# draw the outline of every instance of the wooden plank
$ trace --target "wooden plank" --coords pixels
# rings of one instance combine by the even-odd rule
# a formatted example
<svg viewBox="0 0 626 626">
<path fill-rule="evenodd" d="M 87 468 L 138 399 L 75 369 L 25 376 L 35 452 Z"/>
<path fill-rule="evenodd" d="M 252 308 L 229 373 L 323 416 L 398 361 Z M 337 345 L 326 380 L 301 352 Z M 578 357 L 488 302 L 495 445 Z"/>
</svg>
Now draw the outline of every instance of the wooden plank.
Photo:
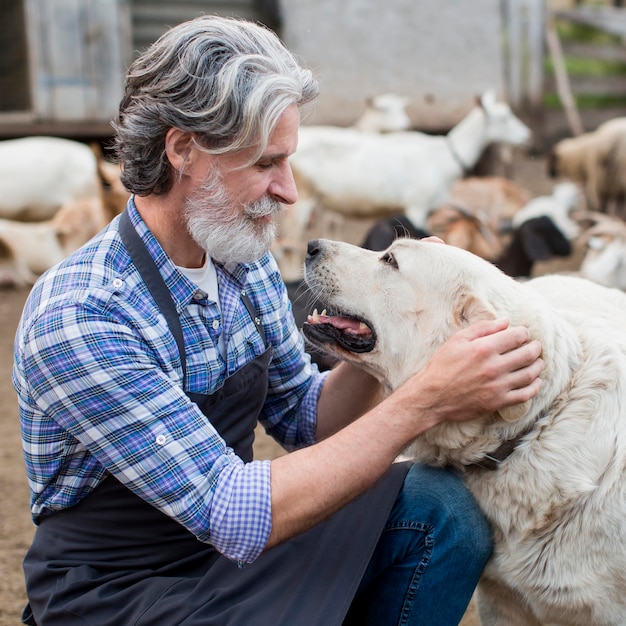
<svg viewBox="0 0 626 626">
<path fill-rule="evenodd" d="M 169 0 L 132 0 L 131 9 L 133 44 L 135 51 L 141 51 L 153 42 L 170 27 L 202 14 L 214 14 L 238 17 L 253 20 L 260 20 L 260 14 L 253 0 L 180 0 L 176 2 Z"/>
<path fill-rule="evenodd" d="M 38 26 L 42 44 L 38 61 L 39 73 L 38 88 L 42 93 L 46 93 L 46 109 L 39 112 L 45 117 L 61 120 L 81 119 L 85 118 L 85 91 L 91 88 L 85 76 L 83 65 L 84 60 L 80 25 L 79 20 L 80 0 L 49 0 L 40 4 L 40 18 Z"/>
<path fill-rule="evenodd" d="M 568 20 L 568 21 L 593 27 L 604 32 L 622 37 L 626 37 L 626 9 L 622 8 L 607 6 L 595 6 L 593 7 L 579 7 L 575 9 L 556 11 L 554 14 L 556 18 Z"/>
<path fill-rule="evenodd" d="M 621 45 L 608 45 L 566 41 L 562 40 L 561 42 L 564 55 L 567 57 L 584 58 L 602 61 L 626 63 L 626 48 Z"/>
<path fill-rule="evenodd" d="M 35 98 L 35 109 L 38 119 L 62 121 L 109 120 L 116 114 L 122 92 L 123 76 L 131 58 L 130 12 L 127 0 L 28 0 L 28 13 Z"/>
<path fill-rule="evenodd" d="M 613 76 L 607 77 L 586 75 L 582 76 L 570 74 L 568 79 L 570 84 L 571 91 L 577 95 L 593 95 L 616 96 L 626 97 L 626 77 L 622 76 Z M 556 92 L 557 81 L 555 77 L 549 76 L 546 80 L 545 86 L 546 92 Z"/>
<path fill-rule="evenodd" d="M 19 0 L 12 3 L 5 3 L 0 22 L 0 112 L 22 112 L 31 110 L 30 78 L 28 68 L 28 55 L 24 0 Z"/>
<path fill-rule="evenodd" d="M 520 0 L 510 0 L 504 3 L 504 11 L 503 16 L 506 47 L 505 51 L 507 98 L 510 103 L 515 107 L 520 107 L 522 99 L 522 59 L 521 36 L 521 21 L 519 18 L 520 4 Z"/>
<path fill-rule="evenodd" d="M 527 99 L 530 105 L 535 109 L 542 104 L 544 78 L 545 28 L 545 17 L 546 13 L 544 0 L 532 0 L 528 5 L 527 40 L 528 71 L 527 90 Z"/>
<path fill-rule="evenodd" d="M 91 87 L 85 91 L 85 112 L 84 119 L 110 119 L 116 115 L 123 88 L 123 77 L 126 69 L 131 60 L 129 15 L 127 3 L 116 0 L 83 0 L 81 19 L 83 34 L 84 73 Z"/>
<path fill-rule="evenodd" d="M 536 107 L 541 103 L 543 90 L 544 23 L 545 7 L 545 0 L 509 0 L 503 4 L 503 18 L 505 38 L 504 54 L 506 63 L 507 98 L 514 107 L 523 107 L 529 105 Z"/>
</svg>

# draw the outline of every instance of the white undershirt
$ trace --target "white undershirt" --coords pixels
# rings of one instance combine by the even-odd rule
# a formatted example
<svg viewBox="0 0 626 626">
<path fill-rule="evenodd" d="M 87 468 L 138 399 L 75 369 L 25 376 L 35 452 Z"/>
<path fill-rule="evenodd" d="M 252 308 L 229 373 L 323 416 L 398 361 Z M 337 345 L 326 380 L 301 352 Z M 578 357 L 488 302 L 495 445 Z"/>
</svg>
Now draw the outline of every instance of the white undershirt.
<svg viewBox="0 0 626 626">
<path fill-rule="evenodd" d="M 215 302 L 220 311 L 219 291 L 216 268 L 210 258 L 207 256 L 203 266 L 199 268 L 190 268 L 178 266 L 176 268 L 208 295 L 208 299 Z M 218 341 L 218 348 L 223 358 L 226 356 L 226 349 L 224 341 L 224 333 L 221 331 Z"/>
</svg>

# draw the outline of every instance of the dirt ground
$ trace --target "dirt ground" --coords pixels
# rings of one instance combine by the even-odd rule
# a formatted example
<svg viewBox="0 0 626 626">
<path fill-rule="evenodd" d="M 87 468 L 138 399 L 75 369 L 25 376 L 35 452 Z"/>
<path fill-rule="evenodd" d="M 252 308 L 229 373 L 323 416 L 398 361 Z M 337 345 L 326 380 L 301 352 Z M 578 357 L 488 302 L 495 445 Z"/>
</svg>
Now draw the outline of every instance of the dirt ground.
<svg viewBox="0 0 626 626">
<path fill-rule="evenodd" d="M 1 290 L 0 295 L 0 403 L 0 491 L 2 498 L 0 517 L 0 626 L 17 626 L 20 622 L 19 616 L 25 601 L 21 562 L 33 534 L 28 508 L 28 492 L 21 453 L 15 393 L 11 383 L 12 347 L 15 331 L 27 294 L 27 290 Z M 516 158 L 512 174 L 513 179 L 528 187 L 534 195 L 549 193 L 553 183 L 545 178 L 545 163 L 541 158 Z M 262 434 L 258 435 L 256 451 L 259 458 L 271 458 L 279 452 L 277 446 Z M 461 626 L 478 626 L 475 610 L 470 606 Z M 557 263 L 555 269 L 560 269 Z"/>
</svg>

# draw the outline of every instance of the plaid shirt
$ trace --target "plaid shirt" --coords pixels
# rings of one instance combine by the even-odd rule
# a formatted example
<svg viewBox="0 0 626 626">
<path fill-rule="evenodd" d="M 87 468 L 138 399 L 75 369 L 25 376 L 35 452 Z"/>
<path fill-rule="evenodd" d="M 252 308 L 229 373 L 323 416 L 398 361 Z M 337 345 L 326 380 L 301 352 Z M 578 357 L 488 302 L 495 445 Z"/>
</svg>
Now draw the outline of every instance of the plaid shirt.
<svg viewBox="0 0 626 626">
<path fill-rule="evenodd" d="M 84 247 L 40 278 L 30 294 L 17 332 L 13 380 L 18 396 L 25 459 L 31 492 L 31 510 L 35 523 L 46 513 L 74 505 L 92 491 L 109 472 L 138 495 L 185 526 L 193 534 L 235 561 L 251 562 L 262 552 L 271 530 L 270 461 L 242 463 L 183 391 L 181 362 L 175 340 L 122 243 L 117 219 Z M 315 442 L 316 405 L 324 378 L 303 352 L 302 338 L 295 325 L 287 295 L 274 261 L 270 255 L 251 265 L 217 266 L 221 304 L 220 308 L 178 271 L 142 221 L 131 198 L 128 207 L 130 217 L 166 283 L 179 313 L 186 345 L 187 391 L 210 395 L 221 387 L 225 378 L 262 353 L 266 348 L 239 295 L 244 287 L 262 321 L 273 354 L 269 368 L 269 389 L 260 419 L 266 430 L 289 450 Z M 216 344 L 219 332 L 224 332 L 227 352 L 225 363 Z"/>
</svg>

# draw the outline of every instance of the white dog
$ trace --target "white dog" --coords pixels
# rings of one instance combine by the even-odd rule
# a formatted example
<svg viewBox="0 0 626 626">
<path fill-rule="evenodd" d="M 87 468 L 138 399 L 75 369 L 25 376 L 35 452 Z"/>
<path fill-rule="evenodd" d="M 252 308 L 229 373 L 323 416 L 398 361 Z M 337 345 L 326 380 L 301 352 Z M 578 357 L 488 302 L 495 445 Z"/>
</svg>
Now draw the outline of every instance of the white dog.
<svg viewBox="0 0 626 626">
<path fill-rule="evenodd" d="M 343 243 L 321 240 L 310 242 L 306 265 L 306 279 L 329 309 L 311 316 L 303 331 L 309 341 L 346 360 L 356 363 L 377 377 L 390 392 L 425 364 L 440 344 L 456 330 L 479 319 L 507 316 L 513 325 L 525 325 L 542 344 L 545 366 L 541 391 L 533 400 L 469 422 L 439 424 L 417 439 L 407 451 L 412 458 L 436 465 L 450 465 L 459 469 L 494 528 L 495 548 L 478 588 L 479 611 L 483 625 L 512 626 L 554 624 L 573 626 L 623 626 L 626 622 L 626 294 L 577 277 L 547 276 L 519 284 L 480 258 L 456 247 L 400 238 L 385 252 L 372 252 Z"/>
</svg>

